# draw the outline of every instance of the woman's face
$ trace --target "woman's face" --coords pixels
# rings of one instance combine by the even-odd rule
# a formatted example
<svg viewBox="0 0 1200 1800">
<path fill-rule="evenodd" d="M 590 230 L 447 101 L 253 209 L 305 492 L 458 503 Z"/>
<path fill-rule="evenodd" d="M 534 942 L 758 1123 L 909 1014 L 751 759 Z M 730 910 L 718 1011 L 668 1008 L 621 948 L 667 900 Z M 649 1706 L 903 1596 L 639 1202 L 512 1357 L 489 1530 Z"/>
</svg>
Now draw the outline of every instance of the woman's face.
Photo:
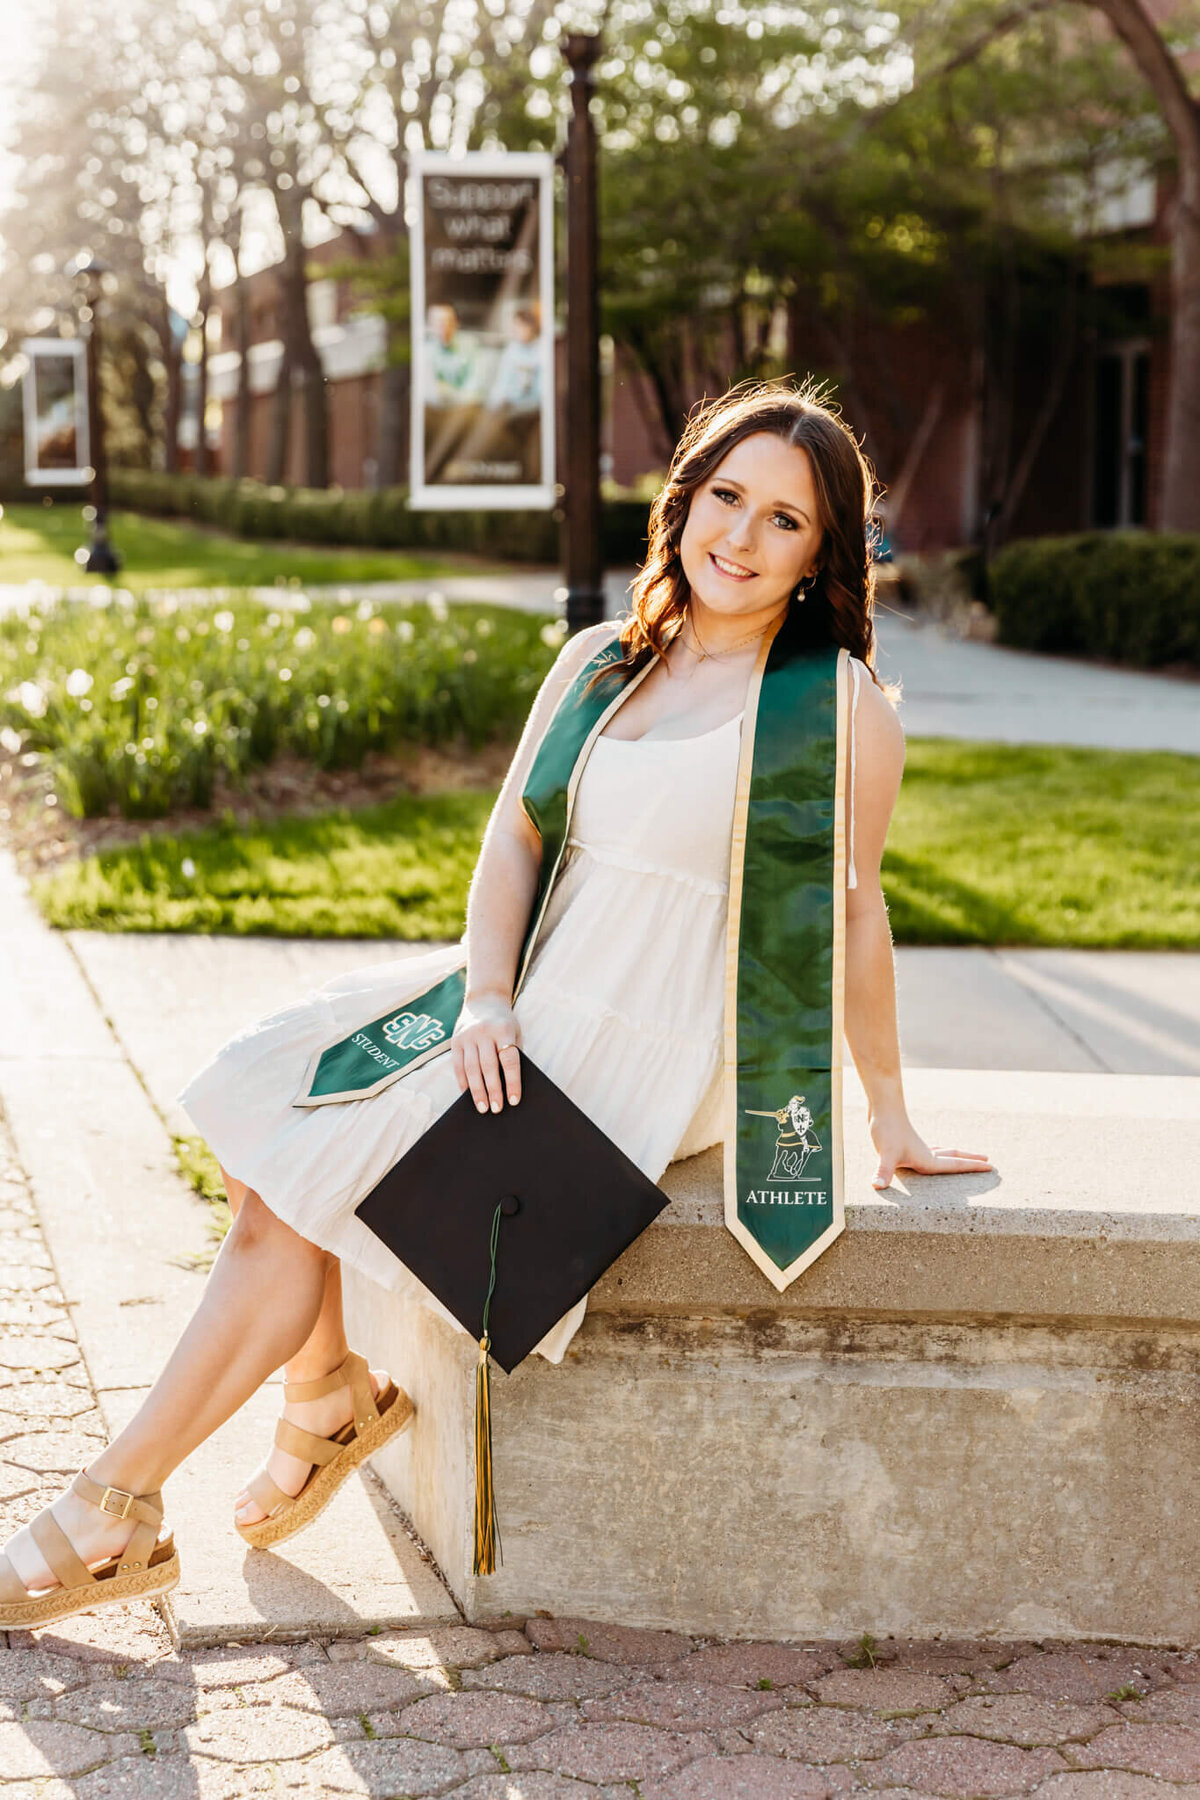
<svg viewBox="0 0 1200 1800">
<path fill-rule="evenodd" d="M 748 615 L 781 606 L 815 564 L 822 537 L 810 461 L 807 452 L 770 432 L 758 432 L 735 443 L 714 472 L 694 491 L 680 541 L 681 563 L 692 595 L 714 611 Z"/>
</svg>

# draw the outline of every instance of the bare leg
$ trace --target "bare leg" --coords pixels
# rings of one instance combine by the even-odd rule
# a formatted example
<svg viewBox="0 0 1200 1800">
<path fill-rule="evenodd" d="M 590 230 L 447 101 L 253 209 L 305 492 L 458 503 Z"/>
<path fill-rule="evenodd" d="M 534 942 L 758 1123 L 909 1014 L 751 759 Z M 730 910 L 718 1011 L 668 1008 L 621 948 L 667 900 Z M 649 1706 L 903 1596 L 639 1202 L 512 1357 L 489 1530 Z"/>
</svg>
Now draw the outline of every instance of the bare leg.
<svg viewBox="0 0 1200 1800">
<path fill-rule="evenodd" d="M 348 1349 L 344 1328 L 340 1262 L 336 1256 L 325 1253 L 327 1269 L 322 1303 L 309 1337 L 285 1366 L 287 1378 L 298 1382 L 320 1377 L 336 1367 L 344 1359 Z M 254 1194 L 245 1184 L 228 1174 L 222 1166 L 221 1171 L 231 1211 L 236 1220 L 247 1194 Z"/>
<path fill-rule="evenodd" d="M 257 1195 L 246 1193 L 212 1270 L 198 1308 L 142 1406 L 121 1434 L 88 1466 L 92 1479 L 136 1494 L 156 1492 L 178 1465 L 256 1391 L 271 1373 L 294 1356 L 307 1341 L 326 1302 L 329 1256 L 274 1216 Z M 54 1502 L 53 1514 L 86 1563 L 118 1554 L 130 1537 L 130 1523 L 100 1512 L 70 1492 Z M 19 1533 L 8 1549 L 15 1570 L 30 1588 L 53 1585 L 53 1578 L 27 1530 Z"/>
<path fill-rule="evenodd" d="M 328 1255 L 323 1302 L 309 1337 L 285 1366 L 286 1379 L 298 1383 L 320 1378 L 340 1366 L 349 1350 L 344 1327 L 340 1261 Z M 315 1401 L 284 1403 L 283 1418 L 318 1436 L 332 1436 L 354 1416 L 349 1386 Z M 311 1465 L 273 1446 L 263 1466 L 284 1493 L 298 1494 L 311 1473 Z M 235 1517 L 242 1523 L 254 1523 L 266 1515 L 243 1487 L 234 1502 Z M 248 1192 L 247 1186 L 221 1169 L 229 1204 L 235 1219 Z M 372 1387 L 378 1397 L 388 1379 L 385 1371 L 372 1370 Z"/>
</svg>

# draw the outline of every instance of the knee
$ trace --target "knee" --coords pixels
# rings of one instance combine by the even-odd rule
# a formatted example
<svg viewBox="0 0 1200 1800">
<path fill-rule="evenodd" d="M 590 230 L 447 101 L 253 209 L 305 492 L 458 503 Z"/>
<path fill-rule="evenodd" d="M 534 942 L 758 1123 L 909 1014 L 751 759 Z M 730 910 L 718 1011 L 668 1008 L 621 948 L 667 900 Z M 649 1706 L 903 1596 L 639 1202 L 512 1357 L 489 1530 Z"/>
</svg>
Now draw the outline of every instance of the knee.
<svg viewBox="0 0 1200 1800">
<path fill-rule="evenodd" d="M 274 1235 L 281 1223 L 253 1190 L 243 1189 L 241 1202 L 233 1218 L 226 1241 L 231 1249 L 240 1251 L 258 1247 Z"/>
<path fill-rule="evenodd" d="M 308 1252 L 314 1261 L 325 1263 L 329 1255 L 319 1247 L 301 1236 L 275 1215 L 254 1190 L 246 1189 L 242 1202 L 231 1224 L 226 1243 L 234 1253 L 254 1252 L 277 1245 L 286 1237 L 290 1250 Z"/>
</svg>

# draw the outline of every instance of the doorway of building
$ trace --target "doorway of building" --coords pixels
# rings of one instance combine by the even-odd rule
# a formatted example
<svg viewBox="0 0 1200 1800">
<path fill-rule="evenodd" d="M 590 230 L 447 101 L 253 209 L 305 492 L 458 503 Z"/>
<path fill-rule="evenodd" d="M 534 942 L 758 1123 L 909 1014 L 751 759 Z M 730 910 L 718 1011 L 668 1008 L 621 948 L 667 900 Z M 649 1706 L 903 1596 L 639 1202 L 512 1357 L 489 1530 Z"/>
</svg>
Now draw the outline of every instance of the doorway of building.
<svg viewBox="0 0 1200 1800">
<path fill-rule="evenodd" d="M 1092 524 L 1101 528 L 1140 526 L 1146 524 L 1147 468 L 1146 448 L 1148 416 L 1150 359 L 1149 346 L 1145 339 L 1132 339 L 1105 346 L 1097 355 L 1095 364 L 1092 505 Z"/>
</svg>

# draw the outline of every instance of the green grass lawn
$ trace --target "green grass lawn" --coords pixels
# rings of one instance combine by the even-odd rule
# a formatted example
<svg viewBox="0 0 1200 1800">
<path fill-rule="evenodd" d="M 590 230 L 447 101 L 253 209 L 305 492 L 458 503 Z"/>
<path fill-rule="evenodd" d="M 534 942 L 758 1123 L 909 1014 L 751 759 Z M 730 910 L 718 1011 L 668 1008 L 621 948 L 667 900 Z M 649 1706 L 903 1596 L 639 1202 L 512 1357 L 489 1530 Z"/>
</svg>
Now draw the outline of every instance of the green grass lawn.
<svg viewBox="0 0 1200 1800">
<path fill-rule="evenodd" d="M 319 549 L 285 543 L 248 541 L 176 521 L 118 512 L 110 517 L 110 536 L 125 562 L 116 583 L 137 593 L 150 588 L 238 587 L 268 585 L 294 579 L 303 585 L 432 578 L 463 571 L 465 563 L 396 551 L 327 548 Z M 11 584 L 37 580 L 60 588 L 99 580 L 82 572 L 73 554 L 89 537 L 78 503 L 59 501 L 52 505 L 18 504 L 5 506 L 0 524 L 0 581 Z"/>
<path fill-rule="evenodd" d="M 884 865 L 884 883 L 897 942 L 1200 949 L 1200 759 L 1161 753 L 1129 753 L 917 739 L 909 743 L 906 775 Z M 453 937 L 462 929 L 467 885 L 493 795 L 483 792 L 458 792 L 420 798 L 404 797 L 362 811 L 280 821 L 245 834 L 223 826 L 185 836 L 148 836 L 134 848 L 97 855 L 38 880 L 34 891 L 46 917 L 56 926 L 321 936 Z"/>
<path fill-rule="evenodd" d="M 321 937 L 453 938 L 462 931 L 467 888 L 494 795 L 491 791 L 459 790 L 416 798 L 406 794 L 370 808 L 281 820 L 249 830 L 225 822 L 200 832 L 145 835 L 137 845 L 90 857 L 34 882 L 39 903 L 51 924 L 117 930 L 193 931 Z"/>
<path fill-rule="evenodd" d="M 896 941 L 904 943 L 1038 945 L 1052 947 L 1200 949 L 1200 758 L 1157 752 L 1141 753 L 919 739 L 910 741 L 902 789 L 885 856 L 884 881 Z"/>
</svg>

